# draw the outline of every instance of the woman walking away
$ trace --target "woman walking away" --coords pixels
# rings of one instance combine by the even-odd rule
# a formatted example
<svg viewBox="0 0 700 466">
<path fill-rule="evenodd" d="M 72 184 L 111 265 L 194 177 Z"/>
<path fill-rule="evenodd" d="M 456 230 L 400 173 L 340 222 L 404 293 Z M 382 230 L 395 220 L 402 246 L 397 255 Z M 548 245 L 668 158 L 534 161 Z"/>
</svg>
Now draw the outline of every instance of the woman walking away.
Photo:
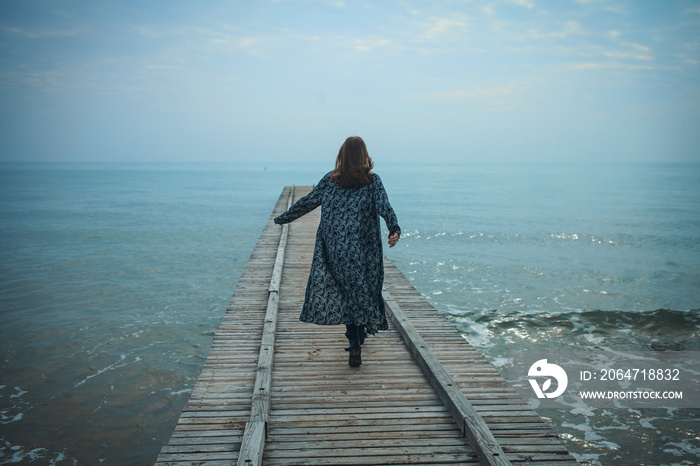
<svg viewBox="0 0 700 466">
<path fill-rule="evenodd" d="M 286 212 L 274 219 L 276 224 L 289 223 L 321 205 L 321 219 L 317 232 L 311 270 L 307 285 L 304 305 L 300 317 L 300 321 L 323 325 L 346 325 L 346 335 L 349 341 L 349 366 L 356 367 L 361 366 L 361 347 L 367 335 L 388 328 L 382 294 L 384 271 L 379 216 L 383 217 L 389 230 L 388 246 L 393 247 L 399 239 L 400 228 L 379 176 L 372 172 L 373 164 L 363 140 L 359 137 L 349 137 L 340 148 L 333 171 L 325 175 L 309 194 L 300 199 Z"/>
</svg>

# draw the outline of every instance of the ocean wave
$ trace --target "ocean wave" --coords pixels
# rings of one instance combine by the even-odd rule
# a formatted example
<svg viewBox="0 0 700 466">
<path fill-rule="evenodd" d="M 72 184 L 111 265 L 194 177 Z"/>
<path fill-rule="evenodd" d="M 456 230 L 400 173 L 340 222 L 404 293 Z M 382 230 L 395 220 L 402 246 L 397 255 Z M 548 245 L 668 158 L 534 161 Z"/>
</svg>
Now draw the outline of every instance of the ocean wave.
<svg viewBox="0 0 700 466">
<path fill-rule="evenodd" d="M 525 313 L 516 311 L 500 312 L 496 310 L 482 313 L 472 318 L 454 315 L 452 319 L 469 340 L 479 347 L 489 348 L 491 353 L 497 346 L 504 350 L 511 350 L 515 346 L 533 349 L 547 349 L 552 346 L 562 350 L 573 350 L 596 349 L 612 347 L 619 350 L 642 351 L 700 351 L 700 309 L 682 311 L 667 309 L 658 309 L 644 312 L 589 310 L 552 313 L 542 312 Z"/>
<path fill-rule="evenodd" d="M 647 251 L 662 248 L 698 252 L 700 247 L 695 236 L 674 234 L 675 235 L 633 234 L 621 232 L 596 233 L 592 232 L 572 232 L 548 231 L 544 229 L 535 229 L 530 225 L 516 226 L 510 231 L 484 229 L 476 230 L 456 229 L 451 225 L 444 229 L 424 228 L 404 231 L 401 235 L 402 240 L 409 242 L 453 243 L 455 245 L 516 245 L 534 247 L 570 247 L 575 246 L 579 248 L 602 247 L 616 247 Z"/>
</svg>

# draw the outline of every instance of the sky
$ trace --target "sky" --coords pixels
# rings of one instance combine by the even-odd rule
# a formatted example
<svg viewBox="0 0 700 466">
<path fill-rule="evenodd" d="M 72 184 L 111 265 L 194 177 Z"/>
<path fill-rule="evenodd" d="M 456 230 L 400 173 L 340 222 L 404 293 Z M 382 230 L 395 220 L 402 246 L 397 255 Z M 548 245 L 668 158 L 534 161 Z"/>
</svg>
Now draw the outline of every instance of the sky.
<svg viewBox="0 0 700 466">
<path fill-rule="evenodd" d="M 346 136 L 361 135 L 375 161 L 421 164 L 490 163 L 561 163 L 700 162 L 700 1 L 644 0 L 341 1 L 337 0 L 185 1 L 76 1 L 0 0 L 0 161 L 151 162 L 332 162 Z"/>
</svg>

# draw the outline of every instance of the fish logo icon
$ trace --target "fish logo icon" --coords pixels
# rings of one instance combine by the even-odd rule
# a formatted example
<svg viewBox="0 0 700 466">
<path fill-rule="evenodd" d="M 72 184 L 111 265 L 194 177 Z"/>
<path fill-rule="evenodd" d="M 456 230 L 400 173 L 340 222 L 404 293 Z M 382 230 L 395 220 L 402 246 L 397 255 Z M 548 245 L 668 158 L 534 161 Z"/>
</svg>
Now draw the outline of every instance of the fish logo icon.
<svg viewBox="0 0 700 466">
<path fill-rule="evenodd" d="M 559 365 L 547 363 L 547 359 L 542 359 L 535 362 L 530 368 L 528 372 L 529 381 L 534 391 L 538 398 L 555 398 L 561 395 L 566 389 L 568 382 L 568 377 L 565 371 Z M 547 392 L 551 387 L 553 378 L 557 383 L 555 391 Z M 536 378 L 538 377 L 547 377 L 541 387 Z"/>
</svg>

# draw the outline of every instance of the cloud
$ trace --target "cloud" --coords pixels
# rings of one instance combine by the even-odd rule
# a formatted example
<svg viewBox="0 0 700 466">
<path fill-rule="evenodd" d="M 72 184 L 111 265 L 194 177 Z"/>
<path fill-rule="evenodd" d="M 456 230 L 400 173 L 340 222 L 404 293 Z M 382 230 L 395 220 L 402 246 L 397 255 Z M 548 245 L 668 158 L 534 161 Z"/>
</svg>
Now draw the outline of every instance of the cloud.
<svg viewBox="0 0 700 466">
<path fill-rule="evenodd" d="M 507 85 L 493 86 L 477 86 L 465 89 L 432 93 L 430 96 L 434 98 L 443 99 L 469 99 L 490 100 L 512 95 L 519 89 L 519 86 L 512 84 L 505 84 Z"/>
<path fill-rule="evenodd" d="M 509 0 L 509 4 L 510 3 L 524 7 L 529 9 L 534 8 L 535 5 L 533 1 L 527 0 Z"/>
<path fill-rule="evenodd" d="M 316 3 L 325 4 L 334 7 L 338 8 L 342 8 L 346 7 L 346 3 L 341 0 L 304 0 L 304 3 Z M 270 0 L 274 3 L 293 3 L 298 0 Z"/>
<path fill-rule="evenodd" d="M 465 106 L 476 109 L 481 112 L 505 112 L 512 111 L 519 107 L 524 88 L 522 84 L 516 83 L 490 86 L 487 85 L 483 86 L 476 85 L 471 87 L 449 91 L 437 92 L 428 95 L 429 100 L 438 103 L 444 103 L 445 101 L 460 102 L 459 106 Z"/>
<path fill-rule="evenodd" d="M 420 38 L 427 41 L 431 41 L 443 36 L 456 29 L 461 30 L 465 29 L 468 25 L 466 20 L 467 19 L 460 15 L 459 16 L 455 15 L 455 17 L 447 17 L 434 19 L 428 23 L 424 23 L 422 27 L 424 31 Z"/>
<path fill-rule="evenodd" d="M 57 94 L 64 94 L 77 87 L 70 84 L 67 73 L 61 70 L 53 69 L 52 70 L 30 71 L 26 70 L 21 72 L 13 71 L 0 71 L 0 90 L 6 90 L 18 85 L 21 86 L 26 86 L 43 92 Z"/>
<path fill-rule="evenodd" d="M 246 49 L 258 44 L 261 42 L 261 38 L 249 37 L 221 37 L 219 38 L 213 38 L 212 43 L 220 45 L 231 45 L 239 49 Z"/>
<path fill-rule="evenodd" d="M 620 5 L 609 5 L 603 10 L 608 11 L 613 13 L 622 14 L 627 14 L 627 10 L 624 6 Z"/>
<path fill-rule="evenodd" d="M 530 29 L 528 32 L 529 38 L 534 39 L 557 38 L 563 39 L 578 34 L 583 34 L 584 30 L 578 22 L 574 21 L 567 21 L 560 30 L 552 32 L 542 33 L 535 29 Z"/>
<path fill-rule="evenodd" d="M 647 55 L 634 54 L 622 52 L 605 52 L 604 55 L 609 58 L 630 58 L 640 60 L 649 60 L 649 61 L 653 59 L 651 56 Z"/>
<path fill-rule="evenodd" d="M 355 49 L 360 52 L 364 52 L 369 51 L 375 48 L 385 46 L 389 44 L 389 41 L 385 39 L 363 39 L 354 41 Z"/>
<path fill-rule="evenodd" d="M 622 42 L 621 45 L 632 48 L 636 49 L 643 52 L 648 52 L 652 49 L 647 46 L 641 44 L 629 42 Z M 613 41 L 619 42 L 622 35 L 621 31 L 614 30 L 610 30 L 607 34 Z"/>
<path fill-rule="evenodd" d="M 651 51 L 651 47 L 637 43 L 631 42 L 621 42 L 622 33 L 616 30 L 611 30 L 607 34 L 614 42 L 627 49 L 632 49 L 632 51 L 611 51 L 603 52 L 603 55 L 609 58 L 624 59 L 630 59 L 650 61 L 654 59 L 650 53 Z"/>
<path fill-rule="evenodd" d="M 639 50 L 644 52 L 648 52 L 651 50 L 650 47 L 639 44 L 633 43 L 624 43 L 623 45 L 629 46 L 630 47 L 635 48 Z"/>
<path fill-rule="evenodd" d="M 134 27 L 135 32 L 148 40 L 165 38 L 169 41 L 163 44 L 164 50 L 178 49 L 183 56 L 197 57 L 201 58 L 207 56 L 213 52 L 219 54 L 228 54 L 244 50 L 249 53 L 260 53 L 270 41 L 269 37 L 246 35 L 230 32 L 236 30 L 224 24 L 214 28 L 173 26 L 161 28 L 140 25 Z"/>
<path fill-rule="evenodd" d="M 688 52 L 679 52 L 674 55 L 683 62 L 690 65 L 695 66 L 700 64 L 700 60 L 698 58 L 698 52 L 700 49 L 700 42 L 686 42 L 681 45 L 681 48 Z"/>
<path fill-rule="evenodd" d="M 241 37 L 236 40 L 236 45 L 241 48 L 247 48 L 251 46 L 259 43 L 259 39 L 248 37 Z"/>
<path fill-rule="evenodd" d="M 632 71 L 641 70 L 653 70 L 657 68 L 652 65 L 636 65 L 614 62 L 604 63 L 600 63 L 588 62 L 586 63 L 579 63 L 571 65 L 571 68 L 576 69 L 584 70 L 611 69 L 620 69 Z"/>
<path fill-rule="evenodd" d="M 7 27 L 2 29 L 2 35 L 14 35 L 29 39 L 38 39 L 64 37 L 73 37 L 84 33 L 86 29 L 56 29 L 34 30 L 16 27 Z"/>
</svg>

